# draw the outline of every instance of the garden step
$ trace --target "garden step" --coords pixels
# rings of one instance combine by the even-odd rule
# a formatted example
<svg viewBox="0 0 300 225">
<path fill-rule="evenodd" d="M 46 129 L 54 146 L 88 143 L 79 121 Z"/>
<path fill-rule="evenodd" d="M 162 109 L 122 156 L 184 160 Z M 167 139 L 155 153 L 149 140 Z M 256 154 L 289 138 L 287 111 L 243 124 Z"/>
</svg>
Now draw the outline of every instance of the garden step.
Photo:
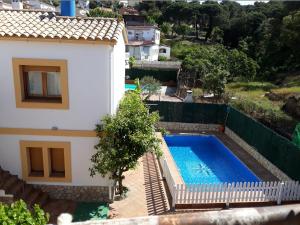
<svg viewBox="0 0 300 225">
<path fill-rule="evenodd" d="M 38 206 L 43 207 L 47 202 L 49 198 L 49 195 L 48 194 L 44 192 L 40 192 L 39 196 L 38 197 L 34 203 L 40 205 Z"/>
<path fill-rule="evenodd" d="M 2 184 L 6 183 L 4 182 L 12 175 L 10 173 L 6 171 L 2 171 L 1 175 L 0 176 L 0 186 L 1 188 Z"/>
<path fill-rule="evenodd" d="M 32 185 L 25 184 L 24 190 L 22 194 L 20 195 L 19 199 L 23 199 L 25 201 L 26 198 L 28 198 L 28 196 L 31 192 L 33 188 Z"/>
<path fill-rule="evenodd" d="M 27 202 L 28 207 L 32 207 L 38 198 L 41 193 L 41 190 L 35 189 L 33 188 L 30 193 L 29 193 L 25 199 L 26 204 Z"/>
<path fill-rule="evenodd" d="M 18 180 L 16 184 L 9 190 L 8 189 L 9 193 L 10 193 L 14 195 L 16 199 L 17 198 L 20 197 L 23 193 L 25 185 L 25 184 L 22 180 Z"/>
<path fill-rule="evenodd" d="M 10 175 L 6 180 L 4 180 L 1 186 L 1 188 L 5 190 L 7 193 L 9 189 L 9 188 L 13 186 L 12 185 L 18 181 L 18 177 L 14 175 L 15 176 Z"/>
</svg>

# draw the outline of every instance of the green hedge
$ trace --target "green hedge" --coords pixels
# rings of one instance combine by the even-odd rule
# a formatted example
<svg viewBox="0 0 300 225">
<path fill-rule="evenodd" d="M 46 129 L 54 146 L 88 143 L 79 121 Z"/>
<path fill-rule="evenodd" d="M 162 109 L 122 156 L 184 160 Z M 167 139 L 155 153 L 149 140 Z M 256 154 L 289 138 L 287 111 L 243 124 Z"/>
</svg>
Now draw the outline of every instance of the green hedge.
<svg viewBox="0 0 300 225">
<path fill-rule="evenodd" d="M 158 80 L 162 82 L 174 81 L 175 83 L 177 80 L 177 70 L 170 70 L 152 69 L 144 69 L 136 68 L 132 68 L 130 69 L 126 69 L 126 76 L 130 76 L 130 80 L 133 80 L 137 78 L 141 79 L 142 78 L 145 76 L 151 76 Z"/>
<path fill-rule="evenodd" d="M 226 126 L 236 133 L 241 138 L 250 145 L 254 147 L 257 151 L 280 169 L 293 179 L 296 180 L 300 180 L 300 148 L 286 138 L 281 136 L 264 125 L 232 107 L 222 104 L 202 104 L 194 103 L 172 102 L 156 102 L 152 101 L 147 103 L 151 111 L 158 111 L 162 122 L 170 122 L 199 123 L 210 124 L 224 124 L 228 108 L 229 109 L 228 118 L 226 122 Z"/>
</svg>

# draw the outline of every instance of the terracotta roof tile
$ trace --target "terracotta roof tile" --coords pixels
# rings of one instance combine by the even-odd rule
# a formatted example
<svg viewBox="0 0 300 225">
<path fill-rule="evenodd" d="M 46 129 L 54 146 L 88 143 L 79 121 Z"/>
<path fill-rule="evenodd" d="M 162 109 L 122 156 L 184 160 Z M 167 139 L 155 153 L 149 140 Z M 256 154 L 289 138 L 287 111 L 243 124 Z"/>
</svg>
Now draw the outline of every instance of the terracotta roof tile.
<svg viewBox="0 0 300 225">
<path fill-rule="evenodd" d="M 117 41 L 125 28 L 123 22 L 113 18 L 98 18 L 66 17 L 56 15 L 54 12 L 36 11 L 4 10 L 0 10 L 0 37 L 10 36 L 34 38 L 41 37 L 49 39 L 68 39 L 73 40 L 82 39 L 98 41 L 104 40 L 113 42 Z"/>
</svg>

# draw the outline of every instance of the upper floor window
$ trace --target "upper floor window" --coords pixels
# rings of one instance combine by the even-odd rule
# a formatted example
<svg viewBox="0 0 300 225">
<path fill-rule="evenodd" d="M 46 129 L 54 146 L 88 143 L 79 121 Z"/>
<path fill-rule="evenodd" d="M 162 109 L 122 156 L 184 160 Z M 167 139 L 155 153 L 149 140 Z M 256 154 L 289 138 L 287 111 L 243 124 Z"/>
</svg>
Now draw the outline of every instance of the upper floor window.
<svg viewBox="0 0 300 225">
<path fill-rule="evenodd" d="M 13 66 L 16 100 L 16 106 L 23 108 L 43 108 L 64 109 L 68 109 L 68 91 L 67 68 L 67 62 L 64 60 L 57 60 L 35 59 L 19 59 L 13 58 Z"/>
<path fill-rule="evenodd" d="M 61 103 L 62 99 L 61 92 L 60 69 L 59 67 L 43 66 L 21 66 L 21 71 L 23 76 L 24 82 L 23 81 L 24 89 L 24 101 L 34 101 L 57 102 Z"/>
</svg>

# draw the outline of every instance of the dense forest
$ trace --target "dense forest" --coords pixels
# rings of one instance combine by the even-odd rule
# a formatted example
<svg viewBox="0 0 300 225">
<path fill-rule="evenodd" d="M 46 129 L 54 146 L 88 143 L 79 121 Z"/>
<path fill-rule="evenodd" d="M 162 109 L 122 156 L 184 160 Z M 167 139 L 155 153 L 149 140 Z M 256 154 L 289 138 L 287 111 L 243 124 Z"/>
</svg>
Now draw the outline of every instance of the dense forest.
<svg viewBox="0 0 300 225">
<path fill-rule="evenodd" d="M 142 15 L 147 16 L 148 22 L 157 23 L 163 32 L 168 35 L 170 33 L 190 37 L 208 43 L 219 43 L 230 49 L 235 48 L 251 57 L 257 63 L 257 76 L 264 79 L 272 79 L 272 74 L 284 71 L 297 71 L 300 67 L 300 2 L 294 1 L 271 1 L 267 3 L 257 2 L 253 5 L 243 6 L 236 2 L 232 1 L 223 1 L 220 3 L 212 1 L 207 1 L 201 4 L 198 2 L 192 2 L 188 3 L 179 1 L 174 3 L 157 1 L 140 3 L 138 8 Z M 250 77 L 256 74 L 249 74 Z"/>
</svg>

